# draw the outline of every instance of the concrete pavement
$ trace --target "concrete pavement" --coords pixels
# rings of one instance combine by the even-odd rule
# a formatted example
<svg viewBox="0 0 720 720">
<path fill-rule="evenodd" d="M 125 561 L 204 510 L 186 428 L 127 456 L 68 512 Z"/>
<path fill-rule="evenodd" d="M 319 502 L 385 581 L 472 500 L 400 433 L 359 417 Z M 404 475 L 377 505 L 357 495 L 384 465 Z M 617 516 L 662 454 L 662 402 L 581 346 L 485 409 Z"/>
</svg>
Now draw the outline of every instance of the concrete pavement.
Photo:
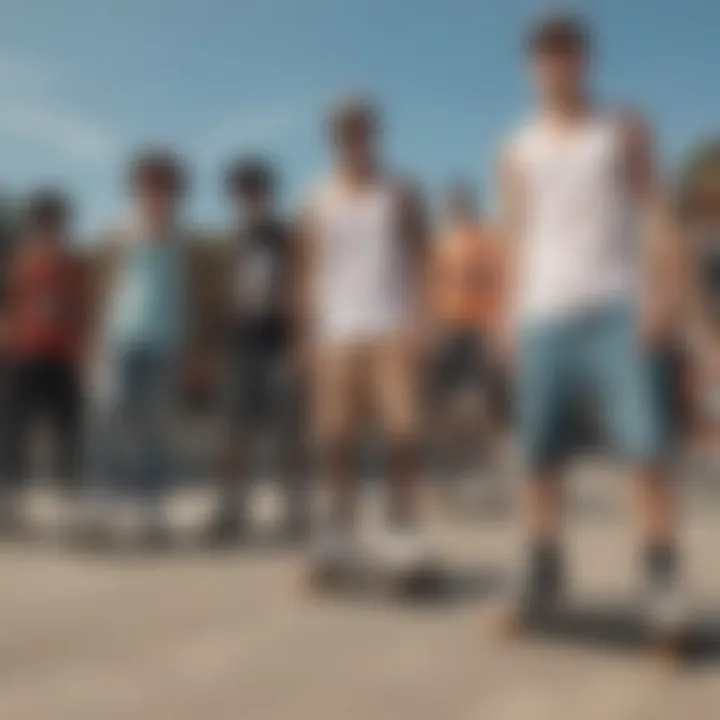
<svg viewBox="0 0 720 720">
<path fill-rule="evenodd" d="M 0 549 L 3 596 L 0 618 L 0 719 L 5 720 L 348 720 L 638 720 L 713 719 L 720 716 L 720 659 L 668 678 L 644 657 L 605 648 L 546 640 L 527 640 L 499 643 L 489 630 L 490 600 L 479 591 L 433 607 L 312 598 L 301 588 L 299 553 L 250 550 L 218 556 L 192 550 L 163 557 L 109 557 L 81 555 L 49 547 L 27 545 Z M 630 597 L 634 590 L 634 536 L 628 510 L 632 497 L 629 486 L 610 469 L 596 469 L 574 487 L 573 517 L 567 529 L 574 591 L 578 596 Z M 458 523 L 434 514 L 433 529 L 443 553 L 465 572 L 483 574 L 513 567 L 521 544 L 515 516 Z M 697 607 L 720 608 L 720 575 L 716 558 L 720 540 L 720 505 L 688 491 L 685 549 L 689 592 Z M 185 499 L 184 523 L 198 522 L 203 499 Z"/>
</svg>

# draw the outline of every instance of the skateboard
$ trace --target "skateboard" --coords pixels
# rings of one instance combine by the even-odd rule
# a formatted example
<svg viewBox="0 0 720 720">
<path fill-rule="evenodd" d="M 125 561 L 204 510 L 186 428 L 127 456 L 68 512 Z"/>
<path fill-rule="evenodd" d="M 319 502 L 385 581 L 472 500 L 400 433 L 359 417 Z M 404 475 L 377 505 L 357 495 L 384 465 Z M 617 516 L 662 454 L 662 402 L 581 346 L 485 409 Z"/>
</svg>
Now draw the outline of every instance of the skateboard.
<svg viewBox="0 0 720 720">
<path fill-rule="evenodd" d="M 683 625 L 665 628 L 654 627 L 644 619 L 640 610 L 630 606 L 606 605 L 587 605 L 560 603 L 551 607 L 504 610 L 497 619 L 497 633 L 501 639 L 534 638 L 555 640 L 577 644 L 590 644 L 645 654 L 658 663 L 670 669 L 681 667 L 689 657 L 693 639 L 687 626 Z"/>
<path fill-rule="evenodd" d="M 305 584 L 310 593 L 315 595 L 346 596 L 360 598 L 390 598 L 410 600 L 432 599 L 441 595 L 446 584 L 446 574 L 441 564 L 428 560 L 403 569 L 391 568 L 364 558 L 360 558 L 351 564 L 343 567 L 326 567 L 312 566 L 305 576 Z"/>
</svg>

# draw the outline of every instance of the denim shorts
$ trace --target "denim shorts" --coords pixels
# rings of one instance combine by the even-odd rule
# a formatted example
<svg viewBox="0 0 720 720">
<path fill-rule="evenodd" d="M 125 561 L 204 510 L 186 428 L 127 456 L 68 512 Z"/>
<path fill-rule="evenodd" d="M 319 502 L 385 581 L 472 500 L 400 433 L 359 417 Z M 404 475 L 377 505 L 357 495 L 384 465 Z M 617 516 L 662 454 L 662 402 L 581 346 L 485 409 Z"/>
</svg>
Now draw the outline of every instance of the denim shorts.
<svg viewBox="0 0 720 720">
<path fill-rule="evenodd" d="M 654 368 L 653 359 L 639 345 L 635 311 L 630 305 L 618 304 L 573 318 L 526 325 L 522 333 L 518 366 L 517 407 L 520 440 L 525 459 L 530 469 L 536 471 L 547 470 L 565 461 L 577 448 L 577 418 L 572 415 L 579 399 L 592 408 L 593 422 L 599 429 L 603 442 L 625 460 L 636 465 L 660 462 L 666 458 L 671 445 L 670 412 Z"/>
</svg>

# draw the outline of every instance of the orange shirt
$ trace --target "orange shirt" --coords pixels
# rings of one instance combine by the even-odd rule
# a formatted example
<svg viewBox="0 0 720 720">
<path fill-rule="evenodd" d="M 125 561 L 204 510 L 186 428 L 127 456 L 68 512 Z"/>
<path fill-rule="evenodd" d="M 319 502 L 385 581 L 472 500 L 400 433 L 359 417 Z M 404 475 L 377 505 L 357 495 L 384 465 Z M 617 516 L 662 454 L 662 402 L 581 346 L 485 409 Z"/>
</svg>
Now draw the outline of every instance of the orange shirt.
<svg viewBox="0 0 720 720">
<path fill-rule="evenodd" d="M 443 235 L 434 248 L 430 279 L 431 303 L 435 317 L 443 325 L 484 331 L 490 329 L 499 321 L 504 297 L 504 280 L 505 252 L 498 234 L 487 228 L 477 226 L 457 229 Z"/>
<path fill-rule="evenodd" d="M 9 314 L 8 318 L 11 348 L 17 354 L 24 357 L 34 357 L 70 359 L 76 356 L 80 339 L 82 304 L 82 280 L 79 262 L 71 253 L 62 249 L 29 247 L 19 250 L 14 262 L 10 279 Z"/>
</svg>

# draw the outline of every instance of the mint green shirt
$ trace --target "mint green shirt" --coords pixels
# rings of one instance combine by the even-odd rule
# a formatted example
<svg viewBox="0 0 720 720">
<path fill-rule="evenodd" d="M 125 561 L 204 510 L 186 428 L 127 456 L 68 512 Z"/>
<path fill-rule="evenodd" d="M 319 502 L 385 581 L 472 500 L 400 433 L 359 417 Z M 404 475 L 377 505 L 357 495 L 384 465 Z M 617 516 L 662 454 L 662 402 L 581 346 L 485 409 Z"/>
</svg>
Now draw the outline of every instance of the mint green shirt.
<svg viewBox="0 0 720 720">
<path fill-rule="evenodd" d="M 185 254 L 182 241 L 174 238 L 158 242 L 137 241 L 125 249 L 120 275 L 117 282 L 109 326 L 109 339 L 111 346 L 122 349 L 139 347 L 162 351 L 175 351 L 185 342 L 187 301 L 185 282 Z"/>
</svg>

